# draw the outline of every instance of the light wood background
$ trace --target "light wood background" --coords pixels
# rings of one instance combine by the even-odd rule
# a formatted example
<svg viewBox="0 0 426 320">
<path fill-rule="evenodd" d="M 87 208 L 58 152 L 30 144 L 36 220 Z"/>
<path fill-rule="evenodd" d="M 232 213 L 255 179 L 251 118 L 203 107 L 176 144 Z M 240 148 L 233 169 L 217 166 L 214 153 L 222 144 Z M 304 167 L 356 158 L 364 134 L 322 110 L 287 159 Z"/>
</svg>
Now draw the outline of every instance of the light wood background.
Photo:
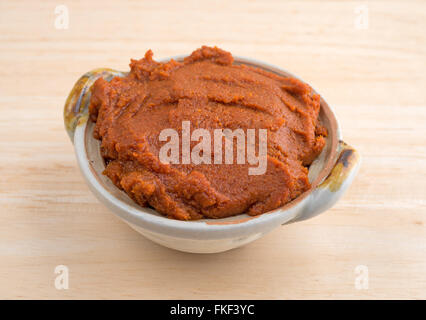
<svg viewBox="0 0 426 320">
<path fill-rule="evenodd" d="M 0 298 L 248 298 L 294 299 L 299 298 L 426 298 L 426 1 L 145 1 L 2 1 L 0 8 Z M 158 246 L 133 231 L 98 202 L 86 186 L 76 164 L 73 148 L 63 127 L 62 108 L 68 92 L 81 74 L 96 67 L 108 67 L 127 70 L 130 58 L 140 58 L 150 47 L 157 58 L 188 53 L 204 44 L 216 45 L 233 53 L 266 61 L 283 67 L 305 79 L 325 97 L 336 113 L 346 142 L 357 147 L 363 158 L 362 168 L 353 185 L 337 205 L 326 213 L 308 221 L 278 228 L 263 238 L 243 248 L 216 255 L 198 255 L 181 253 Z M 54 268 L 58 265 L 69 266 L 69 290 L 56 290 Z M 69 29 L 55 29 L 55 6 L 65 4 L 69 10 Z M 368 266 L 370 288 L 359 291 L 354 284 L 358 265 Z M 356 23 L 360 6 L 369 10 L 368 29 L 360 29 Z"/>
</svg>

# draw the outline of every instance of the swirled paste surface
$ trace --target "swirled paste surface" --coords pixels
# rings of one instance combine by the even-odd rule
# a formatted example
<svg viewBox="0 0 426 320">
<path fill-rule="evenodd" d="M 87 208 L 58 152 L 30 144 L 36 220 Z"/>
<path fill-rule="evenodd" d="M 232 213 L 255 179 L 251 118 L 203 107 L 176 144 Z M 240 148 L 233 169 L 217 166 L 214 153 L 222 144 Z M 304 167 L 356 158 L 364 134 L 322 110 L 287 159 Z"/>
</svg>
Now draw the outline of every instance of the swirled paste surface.
<svg viewBox="0 0 426 320">
<path fill-rule="evenodd" d="M 186 220 L 205 218 L 221 218 L 244 213 L 258 215 L 282 206 L 310 188 L 308 177 L 308 167 L 321 151 L 325 144 L 326 131 L 319 123 L 320 97 L 306 84 L 296 79 L 281 76 L 245 65 L 235 65 L 231 54 L 218 48 L 202 47 L 180 62 L 172 60 L 166 63 L 155 62 L 151 50 L 141 60 L 131 60 L 129 74 L 124 78 L 117 77 L 108 82 L 101 78 L 94 83 L 89 111 L 92 119 L 96 124 L 93 136 L 101 141 L 101 153 L 107 163 L 104 174 L 141 206 L 149 206 L 171 218 Z M 160 131 L 169 127 L 182 135 L 182 121 L 190 121 L 192 130 L 199 128 L 207 129 L 212 135 L 214 129 L 267 129 L 267 168 L 265 173 L 260 175 L 249 175 L 250 164 L 167 164 L 159 160 L 159 151 L 166 142 L 159 140 Z"/>
</svg>

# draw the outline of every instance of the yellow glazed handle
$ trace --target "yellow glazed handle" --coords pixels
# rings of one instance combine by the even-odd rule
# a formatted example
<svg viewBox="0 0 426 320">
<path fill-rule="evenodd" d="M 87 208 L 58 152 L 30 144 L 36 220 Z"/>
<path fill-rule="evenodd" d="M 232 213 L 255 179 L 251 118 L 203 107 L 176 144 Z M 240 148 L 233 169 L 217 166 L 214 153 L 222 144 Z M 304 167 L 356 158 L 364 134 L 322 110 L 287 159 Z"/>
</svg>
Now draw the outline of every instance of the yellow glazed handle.
<svg viewBox="0 0 426 320">
<path fill-rule="evenodd" d="M 73 140 L 76 126 L 86 122 L 88 118 L 88 108 L 90 101 L 92 85 L 98 78 L 102 77 L 108 81 L 117 76 L 122 77 L 126 75 L 126 73 L 106 68 L 99 68 L 86 73 L 76 82 L 69 95 L 64 106 L 64 112 L 63 114 L 65 127 L 72 142 Z"/>
<path fill-rule="evenodd" d="M 338 192 L 341 188 L 345 181 L 350 175 L 353 170 L 357 169 L 360 163 L 360 157 L 358 153 L 355 149 L 344 142 L 340 140 L 339 145 L 339 156 L 334 167 L 329 175 L 317 188 L 326 188 L 332 192 Z"/>
<path fill-rule="evenodd" d="M 339 143 L 339 155 L 333 168 L 327 177 L 309 196 L 308 200 L 300 213 L 292 220 L 288 223 L 305 220 L 313 217 L 325 211 L 330 208 L 341 198 L 352 182 L 358 171 L 361 163 L 361 159 L 358 152 L 353 148 L 341 140 Z"/>
</svg>

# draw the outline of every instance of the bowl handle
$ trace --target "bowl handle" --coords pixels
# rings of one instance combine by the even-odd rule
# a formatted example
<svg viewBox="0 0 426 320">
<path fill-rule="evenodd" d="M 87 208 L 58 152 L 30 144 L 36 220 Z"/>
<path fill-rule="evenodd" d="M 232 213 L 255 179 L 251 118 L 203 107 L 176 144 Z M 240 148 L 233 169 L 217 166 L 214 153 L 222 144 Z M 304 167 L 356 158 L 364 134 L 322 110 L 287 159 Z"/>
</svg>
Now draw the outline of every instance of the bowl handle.
<svg viewBox="0 0 426 320">
<path fill-rule="evenodd" d="M 63 117 L 66 130 L 72 142 L 73 142 L 75 129 L 77 125 L 85 123 L 88 118 L 88 108 L 90 101 L 92 84 L 99 78 L 102 77 L 106 80 L 109 81 L 116 76 L 123 77 L 125 73 L 111 69 L 103 68 L 99 68 L 86 73 L 77 81 L 69 94 L 64 107 Z"/>
<path fill-rule="evenodd" d="M 298 215 L 288 223 L 305 220 L 313 217 L 325 211 L 333 206 L 342 196 L 351 184 L 359 169 L 361 161 L 359 154 L 356 150 L 341 140 L 339 143 L 339 154 L 336 163 L 327 177 L 309 196 L 309 199 L 306 204 Z"/>
</svg>

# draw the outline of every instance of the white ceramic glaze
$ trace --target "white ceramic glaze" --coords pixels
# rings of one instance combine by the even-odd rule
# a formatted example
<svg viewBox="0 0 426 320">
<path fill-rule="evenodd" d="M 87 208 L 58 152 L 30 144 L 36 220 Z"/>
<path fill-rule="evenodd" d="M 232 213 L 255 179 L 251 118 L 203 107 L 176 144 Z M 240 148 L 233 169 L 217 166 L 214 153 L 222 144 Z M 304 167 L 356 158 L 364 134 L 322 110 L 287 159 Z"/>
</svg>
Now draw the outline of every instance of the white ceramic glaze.
<svg viewBox="0 0 426 320">
<path fill-rule="evenodd" d="M 287 205 L 267 213 L 254 217 L 245 214 L 222 219 L 207 219 L 195 221 L 184 221 L 169 219 L 151 209 L 141 207 L 135 203 L 122 191 L 115 187 L 109 179 L 102 174 L 104 164 L 99 149 L 99 142 L 92 137 L 94 124 L 87 120 L 87 108 L 90 98 L 90 88 L 96 78 L 101 76 L 107 79 L 126 74 L 121 72 L 105 69 L 98 69 L 84 75 L 76 84 L 69 96 L 64 111 L 65 125 L 72 140 L 80 169 L 91 190 L 102 203 L 134 229 L 152 241 L 169 248 L 192 253 L 212 253 L 226 251 L 249 243 L 261 237 L 273 229 L 285 224 L 310 218 L 323 212 L 332 206 L 344 193 L 356 175 L 360 164 L 360 158 L 357 152 L 342 141 L 336 119 L 326 102 L 322 98 L 320 116 L 329 133 L 326 146 L 321 154 L 310 167 L 309 176 L 312 188 Z M 277 67 L 251 59 L 235 57 L 236 63 L 244 63 L 260 67 L 269 71 L 285 75 L 293 75 Z M 176 61 L 182 57 L 175 57 Z"/>
</svg>

